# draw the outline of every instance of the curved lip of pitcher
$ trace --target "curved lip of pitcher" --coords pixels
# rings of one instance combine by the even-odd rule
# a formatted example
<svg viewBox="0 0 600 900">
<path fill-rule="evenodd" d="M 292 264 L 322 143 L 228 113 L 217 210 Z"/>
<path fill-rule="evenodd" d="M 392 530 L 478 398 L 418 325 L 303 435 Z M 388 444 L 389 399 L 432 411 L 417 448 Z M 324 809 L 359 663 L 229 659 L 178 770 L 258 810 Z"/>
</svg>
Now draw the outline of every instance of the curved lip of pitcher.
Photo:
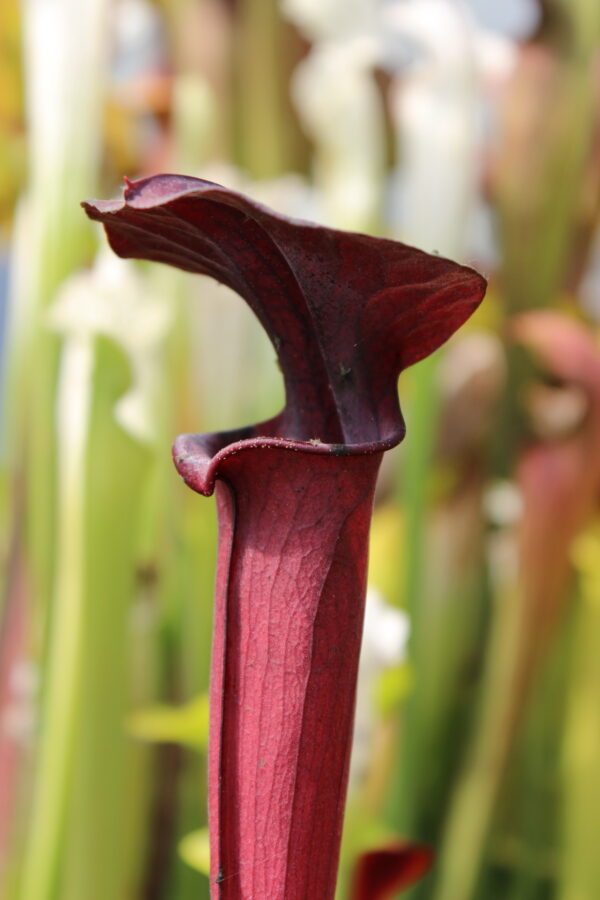
<svg viewBox="0 0 600 900">
<path fill-rule="evenodd" d="M 316 437 L 309 440 L 292 439 L 272 433 L 280 420 L 279 416 L 259 424 L 226 431 L 196 434 L 191 433 L 179 435 L 173 444 L 172 453 L 175 467 L 186 484 L 195 491 L 208 497 L 213 494 L 216 480 L 220 477 L 223 464 L 228 460 L 250 450 L 279 450 L 323 457 L 339 458 L 380 454 L 397 445 L 404 438 L 405 427 L 387 438 L 374 442 L 348 443 L 328 443 Z"/>
</svg>

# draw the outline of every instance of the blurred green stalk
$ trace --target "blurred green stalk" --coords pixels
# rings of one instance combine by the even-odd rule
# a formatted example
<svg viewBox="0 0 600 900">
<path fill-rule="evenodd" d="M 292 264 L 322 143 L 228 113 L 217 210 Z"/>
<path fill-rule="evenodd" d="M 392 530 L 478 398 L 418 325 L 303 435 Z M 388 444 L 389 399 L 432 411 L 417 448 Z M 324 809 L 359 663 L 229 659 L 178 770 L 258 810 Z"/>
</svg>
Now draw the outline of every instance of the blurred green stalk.
<svg viewBox="0 0 600 900">
<path fill-rule="evenodd" d="M 93 190 L 101 152 L 101 85 L 106 52 L 105 14 L 108 0 L 92 0 L 83 5 L 70 0 L 54 3 L 26 0 L 23 13 L 29 187 L 18 218 L 15 287 L 11 301 L 12 334 L 14 341 L 10 371 L 9 443 L 14 469 L 25 474 L 27 498 L 27 521 L 30 574 L 39 616 L 38 624 L 42 630 L 55 578 L 56 544 L 56 471 L 54 415 L 58 351 L 58 338 L 48 330 L 44 316 L 62 279 L 86 260 L 91 248 L 91 230 L 80 221 L 79 200 Z"/>
<path fill-rule="evenodd" d="M 526 47 L 518 74 L 518 84 L 509 96 L 508 143 L 499 162 L 497 193 L 501 241 L 503 249 L 502 283 L 508 310 L 554 306 L 564 285 L 576 246 L 574 237 L 582 223 L 582 206 L 586 201 L 582 187 L 586 185 L 585 173 L 595 141 L 597 94 L 594 68 L 600 36 L 600 5 L 594 0 L 552 0 L 548 5 L 550 25 L 538 50 Z"/>
<path fill-rule="evenodd" d="M 23 881 L 22 900 L 39 900 L 54 893 L 59 867 L 59 848 L 66 812 L 65 806 L 71 769 L 74 762 L 73 745 L 80 693 L 79 672 L 83 663 L 82 652 L 84 568 L 83 554 L 85 535 L 83 526 L 85 471 L 85 457 L 90 400 L 88 392 L 92 361 L 88 346 L 74 346 L 65 359 L 62 377 L 64 395 L 69 380 L 75 376 L 76 397 L 69 391 L 70 409 L 61 408 L 57 459 L 59 463 L 57 507 L 58 519 L 58 549 L 56 587 L 57 602 L 52 612 L 52 633 L 49 646 L 54 645 L 55 651 L 50 653 L 44 675 L 47 686 L 44 699 L 44 731 L 41 737 L 33 815 Z"/>
<path fill-rule="evenodd" d="M 543 141 L 535 135 L 535 154 L 514 159 L 509 154 L 500 173 L 498 184 L 504 254 L 502 278 L 508 310 L 554 305 L 559 298 L 573 246 L 573 229 L 581 201 L 580 188 L 585 162 L 589 154 L 592 131 L 594 94 L 592 64 L 600 31 L 600 6 L 588 0 L 557 0 L 556 6 L 562 13 L 560 36 L 566 41 L 559 45 L 558 88 L 549 98 Z M 441 855 L 435 900 L 472 900 L 485 864 L 488 842 L 509 757 L 528 698 L 522 694 L 530 688 L 529 668 L 536 655 L 536 635 L 525 622 L 523 606 L 528 602 L 516 585 L 497 590 L 476 727 L 449 813 Z M 513 471 L 522 431 L 517 408 L 528 369 L 513 352 L 509 357 L 509 381 L 492 453 L 495 474 L 505 476 Z"/>
<path fill-rule="evenodd" d="M 521 668 L 523 661 L 522 634 L 520 630 L 520 609 L 523 598 L 515 588 L 508 587 L 496 600 L 494 625 L 487 651 L 485 680 L 478 708 L 478 720 L 474 738 L 464 766 L 462 777 L 458 777 L 445 829 L 445 835 L 438 866 L 438 878 L 435 900 L 468 900 L 473 897 L 480 873 L 498 793 L 515 732 L 515 692 L 519 692 Z"/>
<path fill-rule="evenodd" d="M 402 710 L 398 760 L 387 805 L 388 817 L 396 832 L 411 839 L 436 845 L 441 827 L 441 812 L 446 804 L 462 744 L 466 713 L 469 701 L 468 674 L 472 667 L 480 629 L 481 586 L 476 543 L 472 544 L 471 509 L 473 502 L 469 497 L 452 513 L 460 518 L 451 535 L 444 526 L 445 556 L 456 552 L 460 564 L 437 557 L 435 519 L 443 509 L 433 510 L 434 447 L 438 429 L 440 400 L 438 390 L 439 360 L 434 357 L 419 364 L 411 374 L 413 388 L 406 422 L 410 437 L 405 446 L 402 479 L 408 541 L 404 589 L 412 626 L 409 648 L 414 684 Z M 413 887 L 408 897 L 431 897 L 431 876 Z M 429 565 L 432 555 L 441 569 L 436 580 Z"/>
<path fill-rule="evenodd" d="M 559 889 L 557 893 L 558 900 L 584 900 L 598 896 L 600 889 L 600 855 L 598 851 L 598 836 L 600 829 L 600 655 L 600 533 L 597 523 L 582 535 L 575 547 L 574 561 L 581 578 L 581 592 L 575 614 L 574 652 L 568 688 L 569 703 L 563 747 L 563 774 L 564 800 L 562 812 L 562 848 L 563 852 Z"/>
<path fill-rule="evenodd" d="M 62 416 L 59 420 L 59 547 L 56 598 L 46 679 L 48 684 L 44 705 L 45 724 L 40 749 L 32 823 L 21 894 L 23 900 L 81 900 L 120 900 L 131 887 L 126 882 L 131 860 L 124 859 L 126 812 L 130 795 L 126 773 L 129 753 L 124 730 L 129 684 L 128 647 L 129 602 L 133 593 L 140 490 L 145 480 L 147 453 L 114 422 L 114 405 L 130 383 L 129 367 L 109 342 L 88 337 L 67 341 L 61 373 L 59 400 Z"/>
<path fill-rule="evenodd" d="M 407 428 L 410 432 L 410 440 L 405 443 L 402 476 L 402 498 L 406 516 L 406 533 L 409 537 L 405 567 L 405 580 L 403 589 L 411 624 L 409 647 L 411 665 L 415 673 L 415 682 L 403 713 L 404 724 L 401 741 L 401 757 L 395 773 L 396 785 L 391 793 L 390 818 L 399 831 L 421 838 L 413 831 L 424 801 L 423 785 L 427 780 L 426 771 L 428 757 L 423 754 L 423 746 L 430 746 L 431 705 L 435 719 L 436 698 L 429 697 L 427 673 L 430 657 L 432 623 L 427 621 L 423 608 L 427 600 L 425 579 L 427 552 L 427 537 L 426 528 L 431 498 L 431 479 L 434 443 L 437 433 L 439 405 L 437 356 L 433 355 L 419 363 L 406 377 L 411 379 L 410 406 L 407 416 Z M 430 760 L 433 765 L 438 765 L 437 760 Z"/>
<path fill-rule="evenodd" d="M 134 466 L 127 462 L 129 437 L 120 442 L 112 406 L 129 381 L 128 367 L 95 347 L 90 336 L 66 339 L 58 382 L 59 338 L 48 329 L 47 313 L 64 278 L 89 256 L 92 238 L 79 209 L 79 200 L 93 192 L 102 148 L 102 86 L 107 47 L 107 1 L 46 3 L 29 1 L 24 12 L 30 190 L 24 202 L 17 239 L 17 289 L 13 298 L 15 346 L 12 370 L 15 400 L 10 423 L 14 464 L 27 482 L 28 564 L 35 599 L 33 640 L 37 657 L 43 658 L 43 690 L 31 812 L 18 897 L 27 900 L 111 899 L 123 896 L 124 861 L 122 857 L 125 797 L 123 716 L 127 695 L 126 639 L 127 605 L 132 589 L 132 543 L 135 533 L 135 498 L 144 469 L 133 446 Z M 127 502 L 128 514 L 114 521 L 117 502 Z"/>
<path fill-rule="evenodd" d="M 292 34 L 287 24 L 282 21 L 277 0 L 240 0 L 236 8 L 235 55 L 236 162 L 255 180 L 271 178 L 295 167 L 299 159 L 299 132 L 291 113 L 287 91 L 290 70 L 295 54 Z"/>
</svg>

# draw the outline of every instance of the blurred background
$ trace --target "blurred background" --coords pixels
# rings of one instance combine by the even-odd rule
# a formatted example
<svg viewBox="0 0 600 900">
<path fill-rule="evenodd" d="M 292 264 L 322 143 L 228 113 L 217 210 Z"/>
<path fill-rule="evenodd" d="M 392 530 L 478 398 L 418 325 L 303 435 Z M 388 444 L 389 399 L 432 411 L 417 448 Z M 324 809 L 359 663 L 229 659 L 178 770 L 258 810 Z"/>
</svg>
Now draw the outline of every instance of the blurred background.
<svg viewBox="0 0 600 900">
<path fill-rule="evenodd" d="M 2 0 L 0 7 L 0 351 L 2 394 L 0 429 L 0 896 L 6 900 L 200 900 L 208 897 L 206 818 L 207 691 L 216 535 L 214 504 L 184 488 L 171 465 L 169 447 L 176 434 L 242 425 L 276 413 L 284 398 L 273 350 L 241 300 L 209 281 L 159 266 L 118 261 L 78 206 L 82 198 L 118 196 L 122 178 L 174 170 L 223 182 L 292 215 L 395 238 L 475 266 L 490 279 L 489 295 L 474 319 L 442 350 L 401 377 L 400 392 L 408 430 L 406 442 L 385 457 L 373 520 L 369 600 L 338 898 L 348 900 L 355 862 L 366 850 L 398 839 L 435 848 L 434 870 L 406 896 L 421 900 L 597 900 L 600 890 L 600 5 L 595 0 L 56 0 Z"/>
</svg>

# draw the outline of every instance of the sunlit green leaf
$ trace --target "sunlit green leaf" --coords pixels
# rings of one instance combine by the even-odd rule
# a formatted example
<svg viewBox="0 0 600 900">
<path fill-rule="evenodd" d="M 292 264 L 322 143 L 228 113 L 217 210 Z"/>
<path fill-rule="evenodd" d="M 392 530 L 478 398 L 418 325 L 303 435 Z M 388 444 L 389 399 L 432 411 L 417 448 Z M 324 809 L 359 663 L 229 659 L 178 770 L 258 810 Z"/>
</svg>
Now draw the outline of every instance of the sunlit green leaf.
<svg viewBox="0 0 600 900">
<path fill-rule="evenodd" d="M 128 719 L 128 730 L 136 738 L 147 741 L 165 743 L 176 743 L 202 750 L 206 749 L 208 741 L 209 708 L 208 694 L 203 694 L 183 706 L 155 705 L 135 711 Z"/>
</svg>

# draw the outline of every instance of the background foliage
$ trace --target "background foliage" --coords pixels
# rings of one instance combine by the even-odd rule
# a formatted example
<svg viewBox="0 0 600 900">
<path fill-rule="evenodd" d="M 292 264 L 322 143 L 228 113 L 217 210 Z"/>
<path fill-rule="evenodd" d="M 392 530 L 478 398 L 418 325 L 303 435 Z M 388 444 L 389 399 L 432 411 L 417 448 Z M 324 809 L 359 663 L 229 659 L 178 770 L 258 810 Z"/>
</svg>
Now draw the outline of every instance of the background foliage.
<svg viewBox="0 0 600 900">
<path fill-rule="evenodd" d="M 491 280 L 488 298 L 472 324 L 439 353 L 404 376 L 400 387 L 408 430 L 407 443 L 387 457 L 379 487 L 372 535 L 371 586 L 339 896 L 346 898 L 356 855 L 395 837 L 433 845 L 438 863 L 411 895 L 418 900 L 593 900 L 600 895 L 600 520 L 600 230 L 599 62 L 600 7 L 595 0 L 464 0 L 3 0 L 0 9 L 0 321 L 2 380 L 0 513 L 3 578 L 0 599 L 0 894 L 8 900 L 194 900 L 208 896 L 205 808 L 206 698 L 216 535 L 213 504 L 185 490 L 170 466 L 169 445 L 175 434 L 239 425 L 275 413 L 283 398 L 273 351 L 241 302 L 207 280 L 114 259 L 77 204 L 85 197 L 115 195 L 121 177 L 176 170 L 225 182 L 288 212 L 344 228 L 385 234 L 477 266 Z"/>
</svg>

